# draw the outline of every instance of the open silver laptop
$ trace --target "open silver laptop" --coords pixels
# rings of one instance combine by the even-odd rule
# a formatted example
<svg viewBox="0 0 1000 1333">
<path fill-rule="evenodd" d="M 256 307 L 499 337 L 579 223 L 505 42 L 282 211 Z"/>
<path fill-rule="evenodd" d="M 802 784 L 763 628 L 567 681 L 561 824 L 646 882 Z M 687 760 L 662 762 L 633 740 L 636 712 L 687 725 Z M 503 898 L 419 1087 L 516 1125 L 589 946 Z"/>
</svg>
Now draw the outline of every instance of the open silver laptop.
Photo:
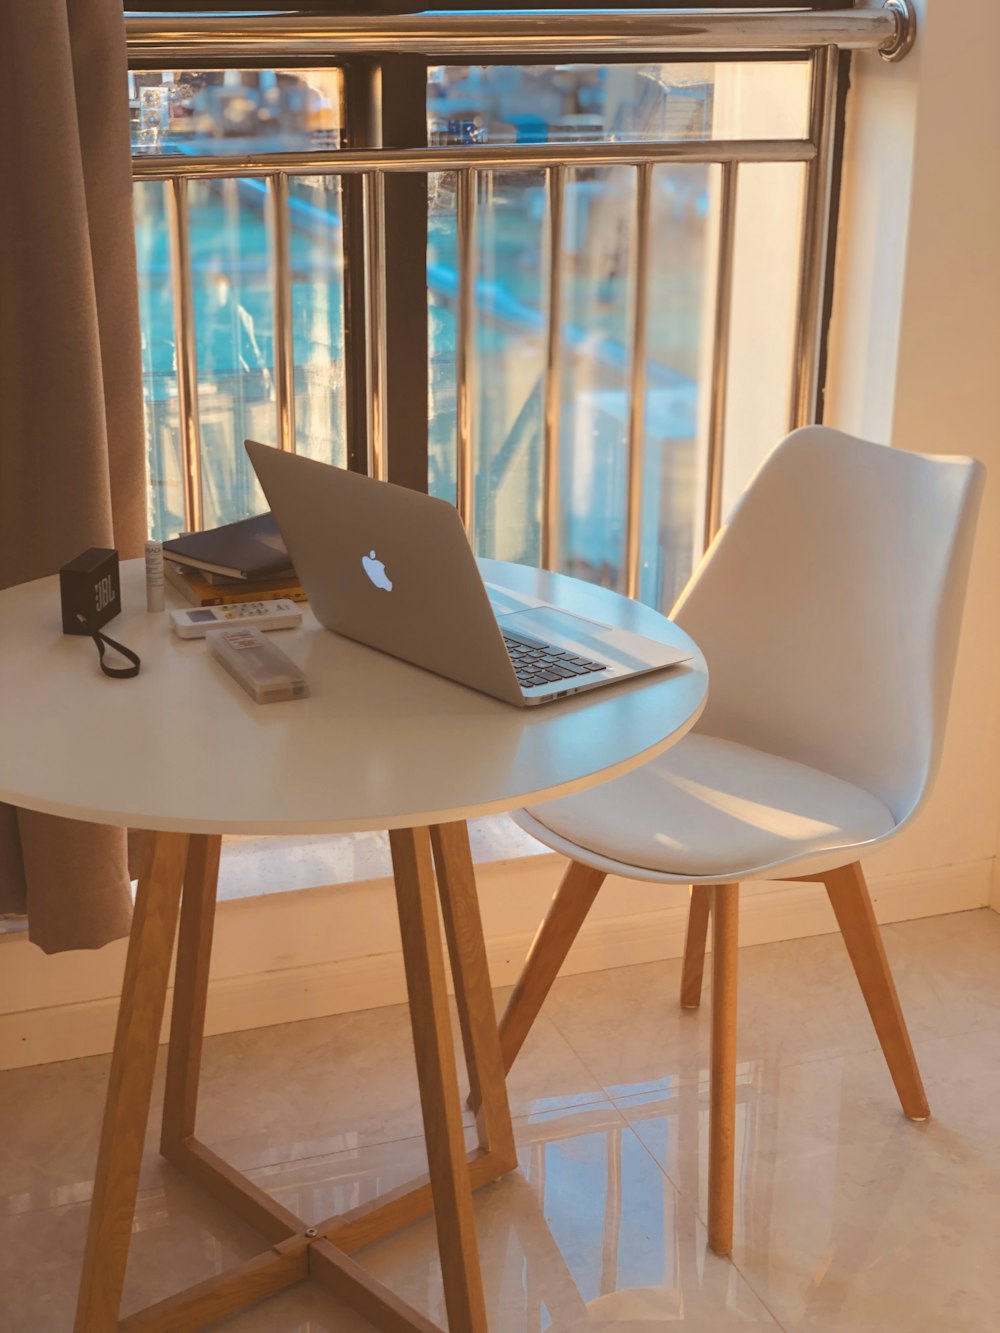
<svg viewBox="0 0 1000 1333">
<path fill-rule="evenodd" d="M 692 654 L 631 632 L 586 619 L 498 587 L 488 593 L 456 509 L 445 501 L 247 440 L 245 446 L 316 618 L 328 629 L 517 706 L 540 704 L 688 660 Z"/>
</svg>

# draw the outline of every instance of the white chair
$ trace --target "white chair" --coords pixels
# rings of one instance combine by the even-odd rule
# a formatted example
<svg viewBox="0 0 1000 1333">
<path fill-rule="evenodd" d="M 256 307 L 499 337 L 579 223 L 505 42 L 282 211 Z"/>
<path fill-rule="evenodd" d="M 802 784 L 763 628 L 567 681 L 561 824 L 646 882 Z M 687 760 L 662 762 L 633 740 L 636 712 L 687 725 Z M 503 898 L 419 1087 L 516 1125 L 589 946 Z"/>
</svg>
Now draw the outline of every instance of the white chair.
<svg viewBox="0 0 1000 1333">
<path fill-rule="evenodd" d="M 713 923 L 709 1243 L 720 1254 L 732 1248 L 735 1094 L 738 882 L 750 879 L 814 880 L 825 884 L 906 1117 L 923 1120 L 929 1109 L 858 858 L 897 835 L 915 814 L 929 789 L 940 754 L 984 467 L 970 458 L 921 456 L 862 441 L 829 428 L 814 426 L 795 431 L 766 460 L 711 546 L 674 610 L 674 619 L 697 641 L 709 664 L 709 702 L 693 732 L 658 759 L 596 789 L 518 813 L 520 826 L 571 860 L 500 1023 L 506 1069 L 510 1068 L 606 875 L 692 886 L 681 992 L 684 1007 L 699 1004 L 709 915 Z"/>
</svg>

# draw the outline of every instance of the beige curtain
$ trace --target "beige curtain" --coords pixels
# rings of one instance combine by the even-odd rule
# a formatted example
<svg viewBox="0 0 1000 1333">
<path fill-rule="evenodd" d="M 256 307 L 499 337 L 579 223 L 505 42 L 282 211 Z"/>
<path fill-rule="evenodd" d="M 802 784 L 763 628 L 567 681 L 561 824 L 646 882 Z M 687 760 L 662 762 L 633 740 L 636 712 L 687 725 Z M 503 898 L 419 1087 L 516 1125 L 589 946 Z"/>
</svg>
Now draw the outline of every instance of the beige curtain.
<svg viewBox="0 0 1000 1333">
<path fill-rule="evenodd" d="M 140 553 L 145 533 L 144 441 L 122 0 L 0 0 L 0 588 L 48 575 L 89 546 L 116 546 L 123 559 Z M 99 946 L 128 932 L 130 908 L 124 831 L 58 819 L 0 805 L 0 912 L 27 913 L 31 939 L 47 952 Z"/>
</svg>

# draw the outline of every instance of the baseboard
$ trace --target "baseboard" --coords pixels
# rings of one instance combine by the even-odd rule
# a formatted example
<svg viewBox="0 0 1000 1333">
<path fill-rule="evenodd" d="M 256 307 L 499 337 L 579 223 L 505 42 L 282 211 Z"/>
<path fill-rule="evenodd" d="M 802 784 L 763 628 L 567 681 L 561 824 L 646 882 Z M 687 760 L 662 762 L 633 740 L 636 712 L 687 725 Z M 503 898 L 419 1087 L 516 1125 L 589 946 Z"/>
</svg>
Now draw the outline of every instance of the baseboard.
<svg viewBox="0 0 1000 1333">
<path fill-rule="evenodd" d="M 207 1018 L 208 1033 L 236 1031 L 398 1003 L 405 998 L 402 962 L 388 884 L 376 883 L 226 902 L 219 908 Z M 10 1068 L 106 1053 L 112 1048 L 124 954 L 124 940 L 93 954 L 64 955 L 48 960 L 24 941 L 4 945 L 4 992 L 21 997 L 19 1011 L 0 1013 L 0 1068 Z M 687 911 L 687 891 L 677 888 L 639 897 L 639 904 L 662 900 L 663 906 L 626 915 L 622 904 L 636 901 L 638 886 L 610 881 L 600 898 L 615 915 L 594 914 L 584 926 L 563 971 L 577 973 L 677 957 L 682 953 Z M 496 987 L 514 982 L 558 873 L 558 858 L 536 857 L 525 863 L 504 863 L 482 868 L 480 875 L 490 969 Z M 879 921 L 884 923 L 984 907 L 995 891 L 991 861 L 874 878 L 870 887 Z M 744 887 L 741 903 L 740 942 L 746 946 L 833 932 L 837 927 L 822 888 L 811 884 L 759 883 Z M 356 918 L 365 915 L 364 928 L 345 933 L 331 928 L 331 915 Z M 514 917 L 521 928 L 489 934 L 491 924 L 509 923 Z M 361 952 L 369 938 L 375 951 Z"/>
</svg>

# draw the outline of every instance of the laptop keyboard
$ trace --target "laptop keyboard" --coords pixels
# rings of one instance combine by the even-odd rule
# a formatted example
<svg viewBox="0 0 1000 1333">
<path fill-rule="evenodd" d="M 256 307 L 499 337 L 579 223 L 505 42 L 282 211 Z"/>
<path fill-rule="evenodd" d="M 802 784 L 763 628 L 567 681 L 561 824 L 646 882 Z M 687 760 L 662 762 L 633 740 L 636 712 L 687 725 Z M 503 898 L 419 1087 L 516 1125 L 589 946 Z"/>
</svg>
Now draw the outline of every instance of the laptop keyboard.
<svg viewBox="0 0 1000 1333">
<path fill-rule="evenodd" d="M 607 669 L 606 664 L 563 650 L 541 641 L 504 633 L 503 638 L 513 664 L 519 684 L 528 687 L 564 680 L 571 683 L 575 677 Z"/>
</svg>

